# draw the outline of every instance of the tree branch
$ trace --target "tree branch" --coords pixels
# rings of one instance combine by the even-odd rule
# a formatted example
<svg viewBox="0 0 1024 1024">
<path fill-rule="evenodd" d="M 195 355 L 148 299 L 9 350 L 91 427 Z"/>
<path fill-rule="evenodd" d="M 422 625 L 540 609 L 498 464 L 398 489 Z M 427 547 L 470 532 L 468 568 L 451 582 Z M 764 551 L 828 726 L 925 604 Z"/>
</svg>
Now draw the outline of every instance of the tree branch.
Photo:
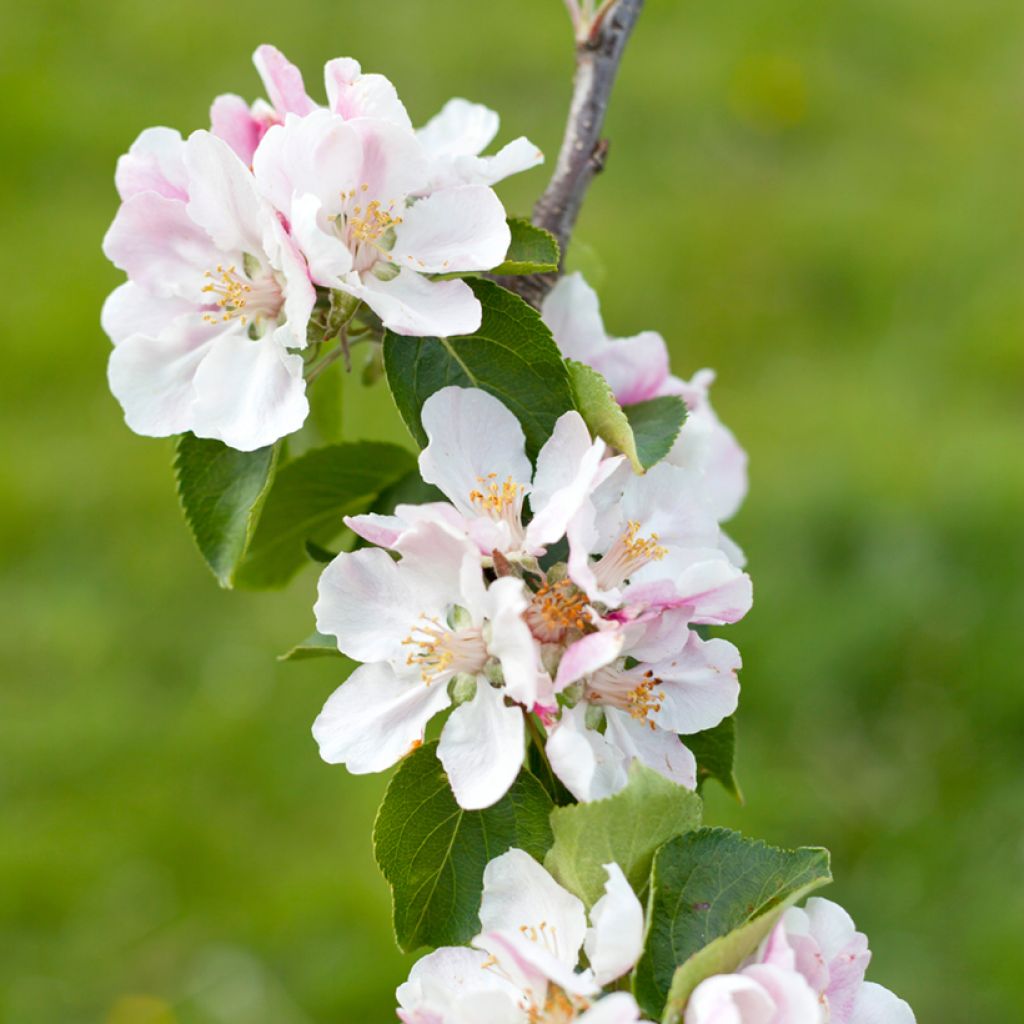
<svg viewBox="0 0 1024 1024">
<path fill-rule="evenodd" d="M 533 222 L 551 232 L 559 243 L 563 260 L 588 187 L 594 176 L 603 169 L 610 144 L 601 135 L 611 92 L 627 41 L 640 14 L 644 0 L 613 0 L 601 7 L 585 37 L 577 43 L 573 94 L 563 141 L 552 178 L 534 209 Z M 502 279 L 501 283 L 537 307 L 558 278 L 555 273 Z"/>
</svg>

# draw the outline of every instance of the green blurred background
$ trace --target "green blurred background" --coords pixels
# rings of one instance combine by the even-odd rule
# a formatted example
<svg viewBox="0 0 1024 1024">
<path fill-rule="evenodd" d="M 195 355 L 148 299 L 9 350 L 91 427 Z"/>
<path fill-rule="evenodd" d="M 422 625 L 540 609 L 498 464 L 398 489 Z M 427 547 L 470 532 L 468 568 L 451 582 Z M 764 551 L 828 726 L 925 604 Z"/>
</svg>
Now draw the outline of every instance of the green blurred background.
<svg viewBox="0 0 1024 1024">
<path fill-rule="evenodd" d="M 609 120 L 612 159 L 586 204 L 572 258 L 600 288 L 610 330 L 660 329 L 670 341 L 677 373 L 717 367 L 716 405 L 752 454 L 752 495 L 731 531 L 748 552 L 757 594 L 754 612 L 729 634 L 744 650 L 740 767 L 746 807 L 712 791 L 707 818 L 783 844 L 820 843 L 832 848 L 838 898 L 870 935 L 876 959 L 870 975 L 908 997 L 922 1022 L 1019 1021 L 1024 1003 L 1024 691 L 1020 666 L 1024 634 L 1024 189 L 1024 7 L 1016 0 L 848 0 L 705 4 L 650 0 L 624 64 Z M 385 777 L 353 778 L 320 762 L 308 726 L 339 675 L 333 664 L 278 665 L 273 657 L 311 629 L 312 570 L 281 594 L 221 593 L 198 559 L 175 505 L 167 443 L 132 436 L 106 389 L 98 306 L 120 277 L 100 256 L 99 241 L 114 211 L 113 162 L 144 126 L 205 127 L 208 102 L 219 92 L 260 93 L 248 54 L 272 40 L 302 66 L 315 96 L 324 59 L 345 53 L 392 77 L 418 123 L 456 94 L 501 110 L 504 141 L 525 132 L 554 158 L 566 108 L 572 53 L 560 0 L 500 4 L 451 0 L 254 0 L 246 5 L 35 2 L 0 13 L 5 358 L 0 510 L 4 663 L 0 705 L 0 1019 L 11 1024 L 287 1024 L 392 1021 L 392 991 L 409 966 L 390 941 L 387 891 L 372 862 L 369 833 Z M 381 389 L 347 404 L 348 436 L 404 439 Z M 525 213 L 547 177 L 537 170 L 503 187 L 509 209 Z"/>
</svg>

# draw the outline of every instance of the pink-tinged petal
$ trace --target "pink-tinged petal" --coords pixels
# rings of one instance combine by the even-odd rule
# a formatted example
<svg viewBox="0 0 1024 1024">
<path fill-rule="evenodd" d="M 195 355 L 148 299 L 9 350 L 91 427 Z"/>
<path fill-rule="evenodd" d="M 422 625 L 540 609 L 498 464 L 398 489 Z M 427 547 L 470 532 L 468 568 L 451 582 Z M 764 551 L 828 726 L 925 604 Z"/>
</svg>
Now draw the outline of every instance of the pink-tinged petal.
<svg viewBox="0 0 1024 1024">
<path fill-rule="evenodd" d="M 753 980 L 769 994 L 775 1005 L 775 1016 L 769 1020 L 775 1024 L 825 1024 L 822 1005 L 817 995 L 798 972 L 769 964 L 756 964 L 744 969 L 743 975 Z"/>
<path fill-rule="evenodd" d="M 644 939 L 644 917 L 643 908 L 618 865 L 611 863 L 604 865 L 607 877 L 604 894 L 594 905 L 590 913 L 591 927 L 586 934 L 585 951 L 598 984 L 604 986 L 630 971 L 638 960 L 643 949 Z"/>
<path fill-rule="evenodd" d="M 544 1005 L 550 982 L 567 993 L 586 997 L 594 995 L 599 991 L 589 971 L 577 973 L 572 966 L 551 951 L 538 926 L 535 940 L 532 933 L 526 935 L 518 931 L 485 931 L 473 940 L 473 945 L 490 953 L 496 962 L 496 967 L 517 986 L 522 994 L 519 1005 L 525 1001 L 540 1006 Z M 484 1018 L 466 1017 L 466 1024 L 476 1024 Z M 525 1024 L 527 1019 L 520 1015 L 519 1021 Z"/>
<path fill-rule="evenodd" d="M 604 798 L 622 790 L 627 784 L 628 760 L 618 748 L 607 740 L 603 734 L 586 727 L 585 721 L 586 707 L 581 704 L 573 708 L 564 710 L 556 727 L 551 730 L 545 748 L 552 769 L 566 787 L 578 800 L 585 802 Z"/>
<path fill-rule="evenodd" d="M 542 317 L 552 331 L 555 340 L 564 356 L 591 365 L 592 360 L 604 347 L 606 339 L 597 296 L 593 289 L 588 285 L 580 273 L 576 272 L 562 277 L 544 299 L 541 310 Z"/>
<path fill-rule="evenodd" d="M 633 996 L 625 992 L 614 992 L 601 999 L 578 1018 L 578 1024 L 633 1024 L 640 1021 L 640 1011 Z"/>
<path fill-rule="evenodd" d="M 408 130 L 412 128 L 411 121 L 404 105 L 399 98 L 395 87 L 385 76 L 378 74 L 362 74 L 359 63 L 351 58 L 337 58 L 327 62 L 324 70 L 325 84 L 329 108 L 347 120 L 364 117 L 389 121 Z"/>
<path fill-rule="evenodd" d="M 514 847 L 491 861 L 484 870 L 480 918 L 482 932 L 519 933 L 536 929 L 537 939 L 529 944 L 542 946 L 571 970 L 576 967 L 587 929 L 584 905 L 577 897 L 566 890 L 530 855 Z"/>
<path fill-rule="evenodd" d="M 263 82 L 268 98 L 273 106 L 280 114 L 293 113 L 303 116 L 317 108 L 306 92 L 301 72 L 285 58 L 281 52 L 271 45 L 263 44 L 257 48 L 253 56 L 253 62 Z"/>
<path fill-rule="evenodd" d="M 627 639 L 624 646 L 628 655 L 641 662 L 657 662 L 670 658 L 684 647 L 689 638 L 688 615 L 684 609 L 647 610 L 634 619 L 630 615 L 630 609 L 617 613 L 622 619 Z"/>
<path fill-rule="evenodd" d="M 396 232 L 396 239 L 391 255 L 399 266 L 420 273 L 439 273 L 489 269 L 504 261 L 511 239 L 503 205 L 492 190 L 484 186 L 461 186 L 435 192 L 419 200 L 402 214 L 403 220 Z"/>
<path fill-rule="evenodd" d="M 602 464 L 605 445 L 601 440 L 593 441 L 581 416 L 573 410 L 559 417 L 551 436 L 539 452 L 530 500 L 533 517 L 527 529 L 527 542 L 529 547 L 549 545 L 564 536 L 569 524 L 589 495 Z"/>
<path fill-rule="evenodd" d="M 700 624 L 721 625 L 735 622 L 743 617 L 753 604 L 752 584 L 749 577 L 734 566 L 718 551 L 687 552 L 671 553 L 656 564 L 656 570 L 649 565 L 634 576 L 635 581 L 623 592 L 623 600 L 632 605 L 686 609 L 689 621 Z"/>
<path fill-rule="evenodd" d="M 755 962 L 769 964 L 790 971 L 797 970 L 796 952 L 790 942 L 785 922 L 780 919 L 772 929 L 760 948 Z"/>
<path fill-rule="evenodd" d="M 310 192 L 295 199 L 291 206 L 291 233 L 305 258 L 309 273 L 313 281 L 325 288 L 333 288 L 352 271 L 353 262 L 351 252 L 343 241 L 325 227 L 321 201 Z"/>
<path fill-rule="evenodd" d="M 533 168 L 544 162 L 544 153 L 525 136 L 520 136 L 500 149 L 495 155 L 486 157 L 455 156 L 447 166 L 435 171 L 432 179 L 436 185 L 464 184 L 492 186 L 510 176 Z"/>
<path fill-rule="evenodd" d="M 107 298 L 101 312 L 101 326 L 115 345 L 133 334 L 143 334 L 153 339 L 179 316 L 194 311 L 194 305 L 180 298 L 155 295 L 129 281 L 117 287 Z"/>
<path fill-rule="evenodd" d="M 532 469 L 525 452 L 525 436 L 517 419 L 498 399 L 480 389 L 449 386 L 438 390 L 426 400 L 421 411 L 421 421 L 429 442 L 419 457 L 420 472 L 424 480 L 437 486 L 464 515 L 474 517 L 482 513 L 470 496 L 483 489 L 483 484 L 492 478 L 499 488 L 507 481 L 525 489 L 531 479 Z"/>
<path fill-rule="evenodd" d="M 405 573 L 384 550 L 364 549 L 352 553 L 344 552 L 338 555 L 321 574 L 318 586 L 318 599 L 314 607 L 317 629 L 322 633 L 337 637 L 340 651 L 359 661 L 383 661 L 394 657 L 422 612 L 432 614 L 436 609 L 424 606 Z"/>
<path fill-rule="evenodd" d="M 759 983 L 743 974 L 713 975 L 700 983 L 692 993 L 687 1003 L 684 1020 L 685 1024 L 777 1024 L 776 1009 L 773 998 Z"/>
<path fill-rule="evenodd" d="M 720 639 L 703 640 L 694 632 L 690 632 L 685 648 L 674 656 L 650 665 L 650 669 L 661 682 L 658 688 L 665 696 L 660 701 L 661 708 L 653 717 L 659 727 L 675 733 L 690 734 L 712 728 L 737 709 L 740 688 L 736 675 L 741 665 L 740 653 L 730 642 Z"/>
<path fill-rule="evenodd" d="M 301 357 L 287 353 L 271 334 L 255 342 L 239 330 L 221 336 L 198 368 L 194 382 L 196 397 L 193 431 L 197 436 L 215 438 L 239 450 L 250 451 L 269 444 L 299 429 L 309 412 Z"/>
<path fill-rule="evenodd" d="M 274 332 L 277 343 L 286 349 L 303 349 L 308 343 L 308 325 L 316 300 L 316 291 L 309 276 L 306 263 L 291 237 L 286 232 L 276 217 L 271 215 L 265 224 L 262 243 L 270 267 L 277 271 L 284 295 L 282 312 L 284 319 Z"/>
<path fill-rule="evenodd" d="M 234 94 L 224 94 L 215 98 L 210 108 L 211 133 L 226 142 L 247 166 L 251 165 L 258 145 L 266 129 L 266 125 L 255 117 L 244 99 Z"/>
<path fill-rule="evenodd" d="M 860 989 L 853 1011 L 847 1024 L 916 1024 L 916 1018 L 909 1004 L 884 987 L 871 982 L 865 982 Z"/>
<path fill-rule="evenodd" d="M 461 98 L 453 98 L 416 133 L 420 142 L 432 157 L 468 155 L 475 156 L 482 152 L 495 137 L 500 125 L 499 115 L 482 104 L 476 104 Z"/>
<path fill-rule="evenodd" d="M 692 473 L 662 461 L 642 476 L 632 475 L 627 478 L 621 500 L 620 513 L 624 521 L 634 520 L 640 523 L 644 534 L 657 533 L 660 544 L 670 550 L 675 547 L 696 548 L 700 547 L 717 548 L 720 532 L 717 522 L 700 496 L 699 479 Z"/>
<path fill-rule="evenodd" d="M 136 433 L 146 436 L 164 437 L 187 431 L 193 428 L 194 380 L 199 365 L 208 355 L 220 332 L 220 327 L 206 324 L 197 316 L 186 315 L 172 323 L 157 336 L 138 334 L 126 338 L 112 351 L 108 366 L 108 379 L 111 390 L 124 409 L 126 423 Z"/>
<path fill-rule="evenodd" d="M 451 529 L 445 524 L 428 517 L 417 522 L 397 540 L 396 549 L 402 555 L 401 570 L 422 612 L 442 619 L 451 603 L 469 607 L 473 597 L 467 592 L 471 588 L 483 593 L 484 586 L 479 554 L 467 538 Z"/>
<path fill-rule="evenodd" d="M 155 127 L 144 130 L 130 147 L 128 153 L 119 158 L 115 174 L 115 184 L 120 198 L 125 200 L 138 193 L 148 191 L 155 192 L 169 199 L 188 201 L 187 176 L 183 160 L 184 143 L 179 132 L 166 127 Z"/>
<path fill-rule="evenodd" d="M 539 650 L 530 630 L 522 616 L 529 604 L 525 585 L 516 577 L 504 577 L 493 582 L 487 590 L 485 612 L 490 624 L 490 637 L 487 651 L 500 661 L 506 692 L 512 698 L 529 709 L 538 699 L 538 680 Z"/>
<path fill-rule="evenodd" d="M 502 798 L 514 781 L 522 765 L 525 737 L 522 709 L 516 706 L 505 706 L 503 692 L 480 679 L 473 699 L 459 706 L 451 715 L 443 728 L 438 748 L 438 757 L 445 769 L 457 801 L 462 808 L 473 810 L 489 807 Z"/>
<path fill-rule="evenodd" d="M 371 513 L 358 516 L 344 517 L 345 524 L 359 536 L 371 543 L 390 548 L 396 547 L 405 533 L 421 522 L 437 523 L 456 537 L 466 537 L 466 524 L 460 514 L 446 502 L 433 502 L 420 505 L 396 505 L 395 514 L 390 516 Z"/>
<path fill-rule="evenodd" d="M 614 661 L 623 650 L 624 636 L 621 630 L 611 629 L 591 633 L 570 644 L 560 660 L 554 684 L 555 692 L 560 692 L 568 686 Z"/>
<path fill-rule="evenodd" d="M 626 713 L 614 708 L 606 708 L 607 725 L 605 739 L 618 748 L 630 761 L 636 759 L 678 784 L 692 790 L 696 789 L 696 761 L 692 753 L 683 744 L 677 735 L 659 728 L 651 729 L 645 721 L 639 721 Z"/>
<path fill-rule="evenodd" d="M 206 300 L 202 290 L 205 283 L 204 273 L 223 261 L 223 256 L 203 229 L 190 218 L 183 202 L 166 198 L 153 192 L 143 192 L 133 196 L 121 205 L 103 241 L 103 252 L 110 261 L 127 273 L 132 281 L 157 296 L 182 296 L 198 306 Z"/>
<path fill-rule="evenodd" d="M 429 169 L 427 157 L 412 132 L 390 121 L 371 118 L 359 118 L 348 122 L 361 138 L 362 156 L 358 187 L 367 186 L 365 190 L 367 200 L 379 200 L 385 208 L 394 203 L 400 207 L 403 198 L 420 190 L 427 184 Z"/>
<path fill-rule="evenodd" d="M 591 366 L 605 377 L 620 405 L 627 406 L 658 396 L 669 373 L 669 359 L 667 346 L 662 336 L 656 332 L 647 331 L 631 337 L 611 340 L 598 352 L 594 354 Z"/>
<path fill-rule="evenodd" d="M 344 684 L 331 695 L 313 724 L 312 731 L 323 759 L 331 764 L 344 764 L 353 774 L 366 774 L 385 770 L 423 742 L 427 721 L 451 703 L 444 683 L 426 685 L 418 679 L 399 678 L 386 663 L 373 663 L 358 667 Z"/>
<path fill-rule="evenodd" d="M 259 255 L 263 250 L 263 234 L 270 212 L 260 201 L 252 174 L 227 143 L 208 132 L 200 130 L 193 133 L 186 142 L 185 159 L 189 174 L 189 194 L 188 213 L 192 220 L 203 228 L 220 249 Z"/>
<path fill-rule="evenodd" d="M 469 286 L 463 280 L 433 281 L 409 270 L 404 270 L 395 278 L 385 282 L 370 274 L 364 275 L 361 282 L 353 281 L 351 277 L 338 284 L 339 288 L 363 300 L 380 316 L 384 326 L 398 334 L 417 337 L 430 336 L 444 337 L 471 334 L 479 328 L 482 316 L 481 306 Z"/>
</svg>

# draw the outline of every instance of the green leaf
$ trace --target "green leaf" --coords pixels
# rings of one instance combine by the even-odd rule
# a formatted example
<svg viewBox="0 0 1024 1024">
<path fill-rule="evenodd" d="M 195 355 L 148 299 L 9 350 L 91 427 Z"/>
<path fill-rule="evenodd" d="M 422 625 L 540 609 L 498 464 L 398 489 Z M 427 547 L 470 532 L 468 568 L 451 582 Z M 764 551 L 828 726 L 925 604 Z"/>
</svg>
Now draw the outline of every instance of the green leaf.
<svg viewBox="0 0 1024 1024">
<path fill-rule="evenodd" d="M 599 801 L 554 809 L 551 816 L 554 844 L 545 859 L 545 867 L 565 887 L 580 897 L 589 908 L 602 896 L 607 876 L 603 865 L 613 861 L 619 864 L 634 890 L 641 894 L 646 887 L 655 850 L 667 841 L 700 826 L 702 805 L 698 796 L 634 760 L 626 788 L 613 796 Z"/>
<path fill-rule="evenodd" d="M 540 860 L 551 843 L 550 811 L 552 802 L 538 781 L 523 770 L 505 797 L 492 807 L 477 812 L 460 809 L 436 754 L 437 742 L 420 748 L 404 760 L 388 787 L 374 827 L 375 858 L 392 890 L 394 927 L 399 947 L 407 953 L 423 945 L 437 946 L 463 944 L 478 932 L 484 869 L 489 861 L 516 846 Z"/>
<path fill-rule="evenodd" d="M 526 302 L 492 282 L 481 279 L 466 280 L 483 306 L 482 326 L 473 334 L 445 339 L 429 338 L 417 339 L 387 333 L 384 342 L 384 363 L 389 386 L 401 416 L 415 439 L 422 446 L 428 442 L 419 418 L 422 405 L 431 394 L 448 385 L 482 388 L 501 400 L 522 423 L 530 453 L 534 455 L 548 438 L 558 417 L 574 407 L 566 366 L 547 326 Z"/>
<path fill-rule="evenodd" d="M 699 968 L 704 961 L 695 958 L 706 946 L 831 880 L 828 851 L 819 848 L 779 849 L 760 841 L 749 840 L 730 830 L 704 828 L 669 841 L 658 852 L 654 860 L 645 951 L 635 970 L 634 989 L 640 1006 L 652 1020 L 661 1014 L 678 968 L 687 968 L 673 995 L 672 1020 L 676 1020 L 686 1002 L 677 998 L 687 985 L 691 988 L 700 981 Z M 715 954 L 705 954 L 710 964 Z"/>
<path fill-rule="evenodd" d="M 511 242 L 504 262 L 490 272 L 500 275 L 513 275 L 557 272 L 560 256 L 558 242 L 552 234 L 524 219 L 516 218 L 509 218 L 508 223 L 511 233 Z"/>
<path fill-rule="evenodd" d="M 736 729 L 734 716 L 730 716 L 711 729 L 681 737 L 683 743 L 691 750 L 697 761 L 698 793 L 702 790 L 704 783 L 709 779 L 716 780 L 734 797 L 742 803 L 743 798 L 735 773 L 735 757 Z"/>
<path fill-rule="evenodd" d="M 223 588 L 234 586 L 237 569 L 251 542 L 263 504 L 273 480 L 277 458 L 277 446 L 269 446 L 250 452 L 238 451 L 216 440 L 200 439 L 189 433 L 180 436 L 176 441 L 174 467 L 179 497 L 187 522 L 203 557 Z"/>
<path fill-rule="evenodd" d="M 311 635 L 285 653 L 278 656 L 277 661 L 298 661 L 327 656 L 344 657 L 338 649 L 336 638 L 314 631 Z"/>
<path fill-rule="evenodd" d="M 395 445 L 373 442 L 358 442 L 315 449 L 287 464 L 278 473 L 248 553 L 237 575 L 239 585 L 257 589 L 283 586 L 307 560 L 307 542 L 312 541 L 318 548 L 326 544 L 344 530 L 342 516 L 365 511 L 380 492 L 407 473 L 413 465 L 412 454 Z"/>
<path fill-rule="evenodd" d="M 650 468 L 666 456 L 671 449 L 686 418 L 687 412 L 685 403 L 680 396 L 662 396 L 626 407 L 624 411 L 632 429 L 639 460 L 645 468 Z"/>
<path fill-rule="evenodd" d="M 605 378 L 590 366 L 571 360 L 566 361 L 576 407 L 583 417 L 590 431 L 627 456 L 635 471 L 641 473 L 655 464 L 670 450 L 686 416 L 686 407 L 682 400 L 673 396 L 653 400 L 623 409 L 616 400 Z M 633 417 L 637 418 L 640 428 L 634 430 Z M 657 404 L 657 409 L 646 408 Z"/>
</svg>

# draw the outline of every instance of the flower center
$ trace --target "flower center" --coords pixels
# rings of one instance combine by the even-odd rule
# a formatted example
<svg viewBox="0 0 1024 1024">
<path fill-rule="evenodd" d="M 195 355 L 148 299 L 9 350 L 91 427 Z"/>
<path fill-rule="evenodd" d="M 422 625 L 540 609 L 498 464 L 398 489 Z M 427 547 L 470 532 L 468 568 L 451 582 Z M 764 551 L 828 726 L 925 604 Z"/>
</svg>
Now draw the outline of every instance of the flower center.
<svg viewBox="0 0 1024 1024">
<path fill-rule="evenodd" d="M 395 212 L 398 202 L 392 198 L 386 205 L 379 199 L 367 200 L 365 195 L 369 189 L 369 185 L 365 183 L 355 189 L 341 193 L 343 210 L 335 219 L 337 229 L 352 254 L 355 270 L 362 272 L 370 269 L 382 258 L 391 261 L 389 251 L 394 245 L 394 229 L 403 222 L 403 217 Z"/>
<path fill-rule="evenodd" d="M 246 274 L 239 274 L 235 265 L 226 266 L 218 264 L 215 271 L 205 271 L 206 282 L 201 291 L 210 297 L 211 306 L 216 306 L 220 313 L 211 309 L 203 313 L 203 320 L 209 323 L 227 322 L 237 318 L 243 326 L 250 323 L 256 325 L 265 320 L 277 320 L 283 301 L 282 291 L 275 277 L 270 273 L 253 280 Z"/>
<path fill-rule="evenodd" d="M 630 520 L 625 531 L 593 567 L 599 586 L 603 589 L 610 589 L 620 586 L 638 570 L 651 562 L 660 560 L 668 553 L 666 548 L 658 543 L 659 538 L 656 532 L 647 537 L 640 535 L 640 523 L 634 520 Z"/>
<path fill-rule="evenodd" d="M 588 616 L 588 603 L 586 595 L 567 578 L 551 584 L 543 584 L 533 596 L 524 616 L 533 636 L 543 643 L 563 643 L 571 632 L 581 633 L 592 631 L 593 627 Z"/>
<path fill-rule="evenodd" d="M 524 537 L 521 518 L 523 497 L 525 489 L 522 485 L 515 482 L 511 476 L 507 477 L 504 482 L 498 483 L 497 473 L 491 473 L 486 476 L 476 478 L 480 487 L 469 492 L 469 503 L 480 512 L 496 522 L 503 522 L 508 525 L 511 538 L 516 542 Z"/>
<path fill-rule="evenodd" d="M 651 716 L 660 712 L 666 694 L 659 689 L 664 682 L 650 670 L 642 672 L 611 667 L 607 667 L 599 670 L 587 679 L 586 696 L 594 704 L 616 707 L 627 712 L 636 720 L 647 723 L 652 730 L 657 727 Z"/>
<path fill-rule="evenodd" d="M 434 618 L 422 614 L 420 620 L 412 629 L 409 636 L 402 641 L 403 645 L 411 648 L 406 659 L 406 664 L 419 670 L 422 681 L 428 685 L 436 681 L 442 676 L 449 678 L 458 673 L 476 673 L 482 671 L 488 659 L 488 655 L 481 630 L 474 627 L 452 630 Z"/>
</svg>

